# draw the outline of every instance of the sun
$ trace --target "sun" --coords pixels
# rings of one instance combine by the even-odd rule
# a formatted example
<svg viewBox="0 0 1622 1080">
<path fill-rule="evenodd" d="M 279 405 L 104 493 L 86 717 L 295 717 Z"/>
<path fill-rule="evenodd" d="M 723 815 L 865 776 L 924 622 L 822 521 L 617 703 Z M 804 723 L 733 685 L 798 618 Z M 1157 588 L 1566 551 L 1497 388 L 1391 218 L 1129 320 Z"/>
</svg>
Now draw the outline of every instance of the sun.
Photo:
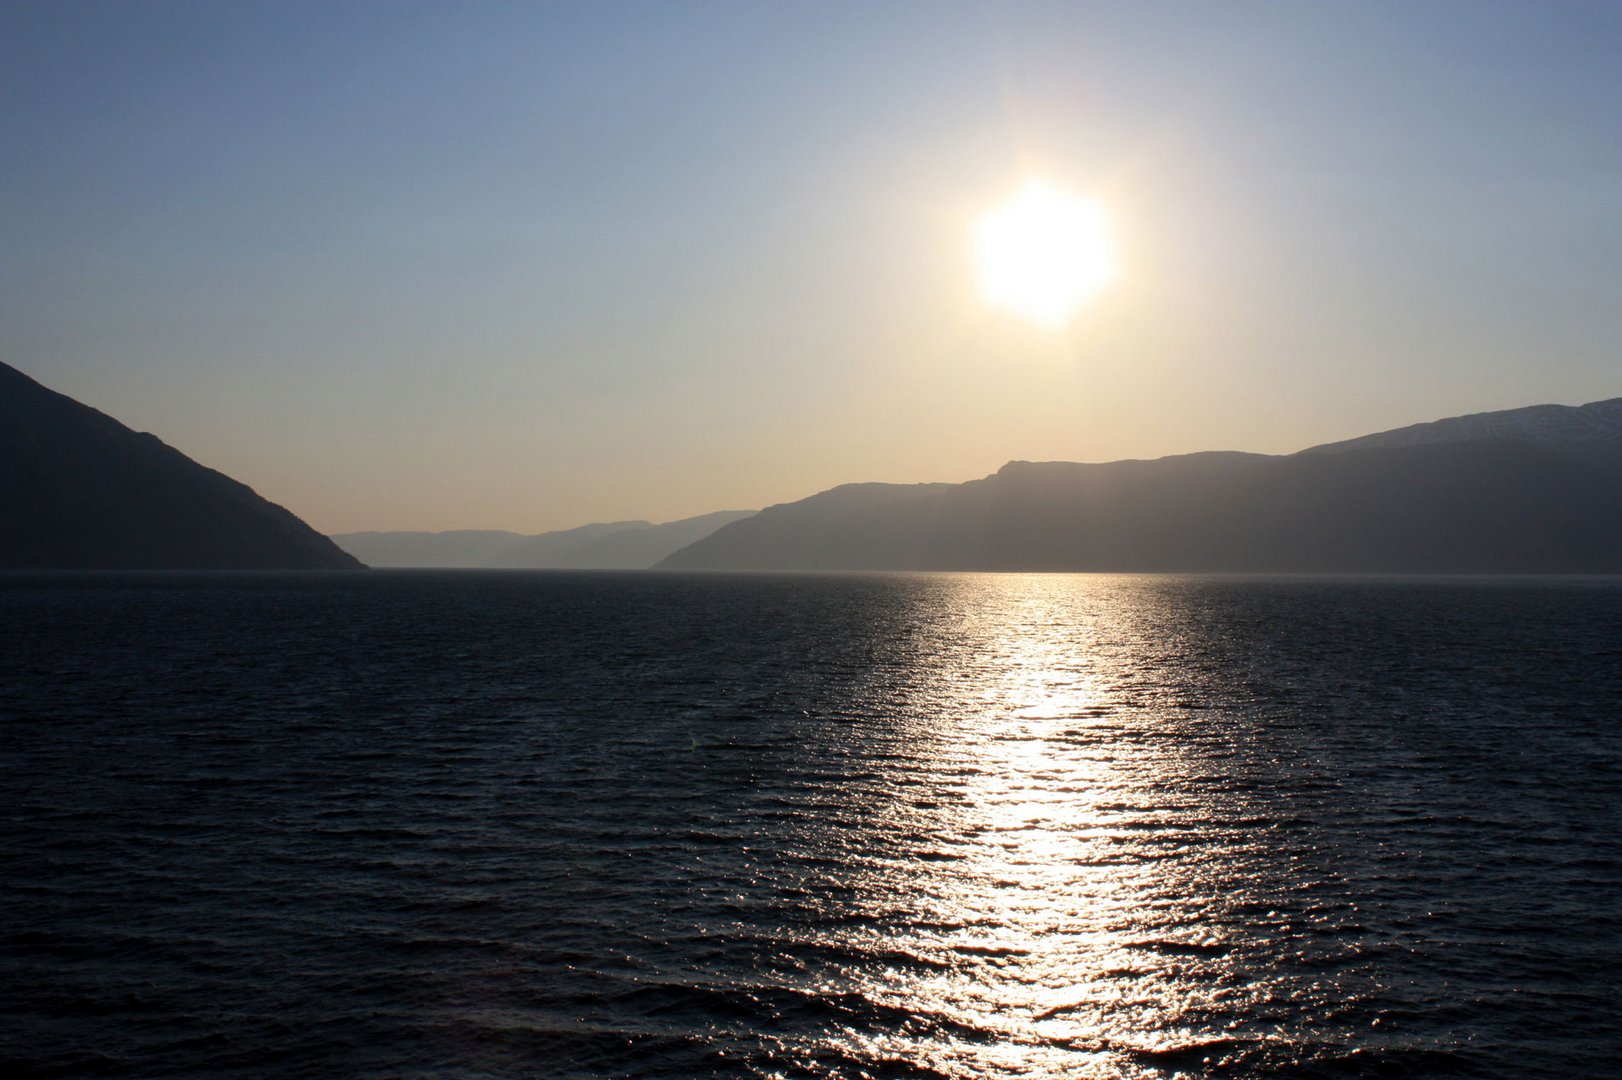
<svg viewBox="0 0 1622 1080">
<path fill-rule="evenodd" d="M 1098 203 L 1032 180 L 1009 201 L 977 220 L 975 230 L 981 295 L 987 303 L 1051 329 L 1062 329 L 1081 305 L 1115 277 L 1115 262 L 1106 217 Z"/>
</svg>

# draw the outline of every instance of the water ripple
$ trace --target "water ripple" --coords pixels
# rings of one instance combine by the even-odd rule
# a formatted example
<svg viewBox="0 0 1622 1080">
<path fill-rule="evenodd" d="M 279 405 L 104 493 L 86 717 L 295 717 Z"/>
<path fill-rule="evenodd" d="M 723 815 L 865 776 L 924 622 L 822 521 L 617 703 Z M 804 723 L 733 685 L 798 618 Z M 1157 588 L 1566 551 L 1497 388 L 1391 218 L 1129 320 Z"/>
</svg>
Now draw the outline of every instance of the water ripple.
<svg viewBox="0 0 1622 1080">
<path fill-rule="evenodd" d="M 0 583 L 0 784 L 0 1068 L 13 1075 L 1083 1077 L 1570 1077 L 1622 1052 L 1612 1021 L 1622 993 L 1622 729 L 1622 582 L 858 575 L 375 574 L 336 577 L 157 575 L 10 578 Z"/>
</svg>

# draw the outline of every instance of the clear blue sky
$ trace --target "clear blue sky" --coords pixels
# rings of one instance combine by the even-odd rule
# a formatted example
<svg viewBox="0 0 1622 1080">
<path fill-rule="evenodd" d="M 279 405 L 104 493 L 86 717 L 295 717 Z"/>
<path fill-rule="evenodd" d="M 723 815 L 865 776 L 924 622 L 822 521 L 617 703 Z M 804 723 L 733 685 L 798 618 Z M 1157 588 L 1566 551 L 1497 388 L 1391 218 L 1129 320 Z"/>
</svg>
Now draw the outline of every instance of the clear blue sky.
<svg viewBox="0 0 1622 1080">
<path fill-rule="evenodd" d="M 628 516 L 662 519 L 789 500 L 844 481 L 967 480 L 1014 458 L 1100 460 L 1222 448 L 1277 452 L 1446 414 L 1622 395 L 1622 4 L 1594 3 L 424 3 L 9 0 L 0 7 L 0 359 L 251 484 L 324 530 L 489 527 L 531 531 Z M 1032 174 L 1099 199 L 1118 237 L 1120 276 L 1061 333 L 1023 324 L 978 302 L 969 224 Z"/>
</svg>

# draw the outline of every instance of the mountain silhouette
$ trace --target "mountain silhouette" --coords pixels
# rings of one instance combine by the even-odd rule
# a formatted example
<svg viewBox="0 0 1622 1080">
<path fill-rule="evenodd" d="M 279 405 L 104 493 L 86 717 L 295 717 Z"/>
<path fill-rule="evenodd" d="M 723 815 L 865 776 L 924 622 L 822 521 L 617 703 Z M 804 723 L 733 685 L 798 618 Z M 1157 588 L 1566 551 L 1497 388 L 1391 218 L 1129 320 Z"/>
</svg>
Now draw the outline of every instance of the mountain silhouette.
<svg viewBox="0 0 1622 1080">
<path fill-rule="evenodd" d="M 362 565 L 287 510 L 264 499 L 247 486 L 195 462 L 149 433 L 137 433 L 109 416 L 43 386 L 13 368 L 0 363 L 0 551 L 0 569 L 356 569 Z"/>
<path fill-rule="evenodd" d="M 730 569 L 1502 573 L 1527 572 L 1622 572 L 1622 445 L 1617 433 L 1622 398 L 1572 409 L 1552 405 L 1441 421 L 1281 456 L 1222 452 L 1098 464 L 1011 462 L 992 476 L 962 484 L 844 485 L 727 526 L 660 562 L 663 569 Z"/>
<path fill-rule="evenodd" d="M 754 511 L 723 511 L 656 525 L 642 520 L 590 524 L 571 529 L 531 535 L 500 531 L 401 532 L 361 532 L 338 534 L 332 538 L 339 546 L 370 565 L 379 567 L 577 569 L 645 569 L 727 524 L 751 516 Z"/>
<path fill-rule="evenodd" d="M 1318 453 L 1492 440 L 1496 439 L 1538 443 L 1582 454 L 1589 445 L 1614 445 L 1622 436 L 1622 397 L 1576 406 L 1542 405 L 1441 419 L 1310 448 L 1303 453 Z"/>
</svg>

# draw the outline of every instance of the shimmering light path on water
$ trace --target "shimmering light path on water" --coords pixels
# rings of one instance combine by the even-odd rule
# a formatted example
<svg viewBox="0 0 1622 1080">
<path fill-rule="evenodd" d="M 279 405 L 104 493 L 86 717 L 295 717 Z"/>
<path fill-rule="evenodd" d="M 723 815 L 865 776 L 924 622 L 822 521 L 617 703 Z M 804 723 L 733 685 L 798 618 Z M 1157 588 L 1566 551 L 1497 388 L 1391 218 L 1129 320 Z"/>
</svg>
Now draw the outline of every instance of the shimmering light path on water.
<svg viewBox="0 0 1622 1080">
<path fill-rule="evenodd" d="M 376 573 L 350 576 L 39 576 L 0 581 L 0 785 L 0 1064 L 13 1073 L 414 1076 L 1572 1076 L 1622 1054 L 1613 1018 L 1622 990 L 1622 581 L 1290 580 L 1052 576 L 751 576 Z"/>
</svg>

